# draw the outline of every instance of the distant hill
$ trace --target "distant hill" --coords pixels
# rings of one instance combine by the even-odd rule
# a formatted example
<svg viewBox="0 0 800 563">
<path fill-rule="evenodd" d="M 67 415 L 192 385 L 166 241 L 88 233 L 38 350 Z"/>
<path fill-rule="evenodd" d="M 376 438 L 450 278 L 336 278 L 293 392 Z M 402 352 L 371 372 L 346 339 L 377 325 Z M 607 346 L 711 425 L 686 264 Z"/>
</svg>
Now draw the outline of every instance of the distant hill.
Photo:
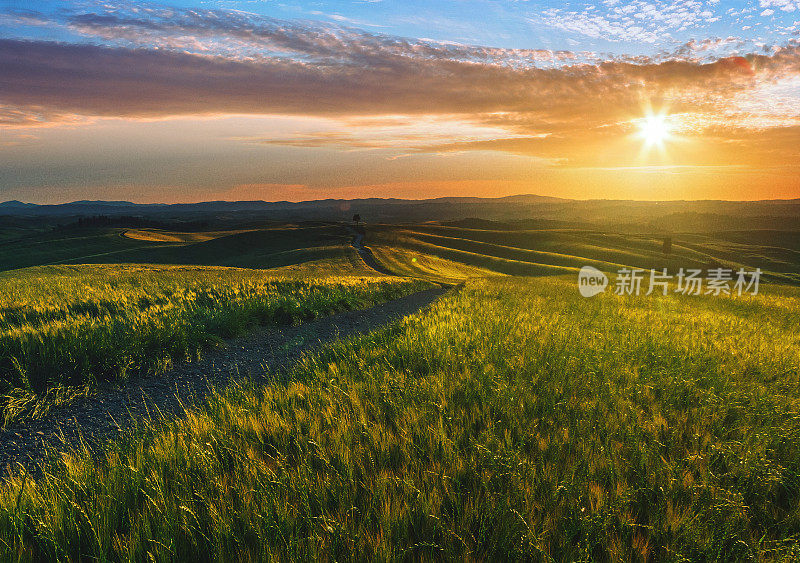
<svg viewBox="0 0 800 563">
<path fill-rule="evenodd" d="M 136 215 L 158 219 L 195 219 L 234 214 L 270 220 L 347 220 L 356 211 L 369 221 L 396 221 L 451 220 L 474 216 L 485 216 L 491 219 L 517 218 L 522 219 L 530 216 L 523 210 L 530 205 L 563 203 L 570 200 L 532 195 L 523 195 L 500 198 L 449 197 L 420 200 L 369 198 L 349 200 L 339 199 L 329 199 L 299 202 L 279 201 L 275 202 L 255 201 L 213 201 L 184 204 L 137 204 L 125 201 L 90 201 L 86 200 L 54 205 L 41 205 L 18 202 L 0 203 L 0 215 L 12 215 L 34 217 L 62 217 Z M 506 217 L 510 212 L 513 217 Z"/>
<path fill-rule="evenodd" d="M 517 195 L 498 198 L 460 197 L 447 197 L 417 200 L 391 198 L 337 199 L 328 199 L 297 202 L 282 201 L 270 202 L 261 200 L 247 201 L 212 201 L 184 204 L 141 204 L 125 201 L 82 200 L 60 204 L 41 204 L 25 203 L 14 200 L 0 203 L 0 208 L 15 209 L 23 209 L 30 213 L 45 214 L 73 213 L 77 211 L 91 211 L 98 209 L 108 212 L 130 212 L 132 208 L 145 212 L 155 212 L 180 213 L 196 211 L 264 211 L 288 209 L 304 209 L 339 208 L 343 206 L 379 206 L 438 205 L 447 204 L 452 205 L 506 203 L 555 203 L 572 201 L 560 198 L 532 195 Z"/>
<path fill-rule="evenodd" d="M 10 201 L 0 202 L 0 209 L 13 209 L 32 208 L 39 207 L 35 204 L 29 203 L 24 203 L 20 201 L 16 200 L 12 200 Z"/>
<path fill-rule="evenodd" d="M 800 230 L 800 200 L 773 200 L 746 202 L 724 201 L 671 201 L 573 200 L 527 194 L 496 198 L 464 197 L 448 197 L 420 200 L 390 198 L 332 199 L 299 202 L 231 201 L 213 201 L 183 204 L 138 204 L 126 201 L 78 201 L 56 205 L 41 205 L 12 201 L 0 203 L 0 216 L 34 219 L 46 218 L 48 223 L 57 224 L 71 223 L 81 217 L 101 216 L 112 217 L 141 217 L 149 220 L 187 222 L 206 221 L 214 225 L 228 225 L 246 222 L 349 221 L 356 212 L 368 223 L 405 223 L 469 221 L 477 228 L 492 229 L 491 222 L 503 223 L 502 228 L 576 228 L 585 227 L 628 232 L 654 231 L 661 232 L 709 232 L 732 229 L 767 229 Z"/>
</svg>

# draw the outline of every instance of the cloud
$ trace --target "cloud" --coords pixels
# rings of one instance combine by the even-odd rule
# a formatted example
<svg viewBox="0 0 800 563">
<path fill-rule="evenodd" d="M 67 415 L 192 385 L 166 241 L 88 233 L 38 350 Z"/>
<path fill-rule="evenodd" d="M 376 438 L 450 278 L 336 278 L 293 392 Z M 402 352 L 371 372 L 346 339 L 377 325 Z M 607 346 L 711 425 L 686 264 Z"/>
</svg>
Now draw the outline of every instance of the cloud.
<svg viewBox="0 0 800 563">
<path fill-rule="evenodd" d="M 218 55 L 241 59 L 266 56 L 310 59 L 318 63 L 337 63 L 346 58 L 355 62 L 376 57 L 396 56 L 420 59 L 442 59 L 495 63 L 504 65 L 529 66 L 542 62 L 551 63 L 576 60 L 581 55 L 568 51 L 556 51 L 545 49 L 511 49 L 466 45 L 369 33 L 350 26 L 317 22 L 278 20 L 242 12 L 214 10 L 154 11 L 143 15 L 137 12 L 132 13 L 113 6 L 100 13 L 84 13 L 72 15 L 57 23 L 83 35 L 126 46 L 155 47 Z"/>
<path fill-rule="evenodd" d="M 46 108 L 26 105 L 18 107 L 10 106 L 5 106 L 0 103 L 0 128 L 10 129 L 23 128 L 47 127 L 82 124 L 88 120 L 80 115 L 60 113 Z"/>
<path fill-rule="evenodd" d="M 417 147 L 420 151 L 435 150 L 439 153 L 477 151 L 498 151 L 549 160 L 553 166 L 597 168 L 623 168 L 656 166 L 667 167 L 781 167 L 793 164 L 797 157 L 797 148 L 800 144 L 800 124 L 775 130 L 756 130 L 715 126 L 707 129 L 701 137 L 677 136 L 671 140 L 667 150 L 643 151 L 640 139 L 629 130 L 622 127 L 610 130 L 596 131 L 588 135 L 554 135 L 546 137 L 519 137 L 474 141 L 456 141 L 450 144 L 438 144 L 432 147 Z"/>
<path fill-rule="evenodd" d="M 338 64 L 321 64 L 270 57 L 249 61 L 164 50 L 136 49 L 7 40 L 0 40 L 0 73 L 5 79 L 0 87 L 0 103 L 19 107 L 34 106 L 54 112 L 109 116 L 148 117 L 180 114 L 247 113 L 260 114 L 281 113 L 303 115 L 354 115 L 513 112 L 540 112 L 556 120 L 589 119 L 589 124 L 604 122 L 639 106 L 643 98 L 672 97 L 702 106 L 703 100 L 748 88 L 751 71 L 726 59 L 703 65 L 681 60 L 646 65 L 612 61 L 595 65 L 580 64 L 556 69 L 525 69 L 440 58 L 418 58 L 388 55 L 344 59 Z M 766 71 L 797 71 L 798 61 L 797 49 L 786 49 L 772 56 L 754 58 Z"/>
<path fill-rule="evenodd" d="M 530 19 L 534 23 L 543 24 L 560 30 L 593 38 L 614 41 L 658 43 L 671 38 L 674 32 L 681 32 L 693 27 L 702 26 L 715 18 L 714 3 L 705 4 L 695 0 L 664 1 L 660 0 L 634 0 L 627 2 L 607 1 L 602 3 L 606 9 L 601 12 L 592 4 L 587 4 L 580 10 L 573 10 L 562 8 L 550 8 Z"/>
<path fill-rule="evenodd" d="M 108 8 L 107 12 L 68 15 L 62 25 L 85 35 L 106 40 L 106 45 L 0 39 L 0 126 L 42 125 L 96 116 L 131 118 L 161 118 L 179 115 L 268 114 L 333 117 L 345 124 L 412 116 L 411 129 L 432 115 L 500 130 L 475 138 L 462 131 L 448 131 L 439 137 L 418 138 L 403 131 L 387 139 L 355 126 L 348 132 L 322 132 L 283 138 L 255 137 L 248 141 L 296 147 L 341 147 L 350 149 L 401 148 L 412 151 L 492 150 L 539 156 L 552 162 L 600 162 L 614 140 L 624 139 L 647 105 L 668 108 L 697 129 L 749 127 L 763 129 L 791 126 L 798 119 L 796 79 L 800 74 L 800 46 L 790 45 L 756 54 L 716 58 L 712 53 L 744 45 L 735 37 L 691 41 L 674 50 L 649 57 L 607 57 L 564 51 L 505 49 L 415 40 L 308 22 L 286 22 L 235 12 L 163 9 L 145 13 Z M 690 2 L 655 19 L 675 26 L 706 16 L 704 7 Z M 654 4 L 637 2 L 608 4 L 621 20 L 647 20 Z M 713 162 L 714 155 L 693 160 Z M 770 104 L 779 95 L 780 105 Z"/>
<path fill-rule="evenodd" d="M 765 8 L 777 8 L 782 11 L 787 12 L 793 12 L 800 9 L 800 2 L 793 0 L 760 0 L 760 7 Z M 764 10 L 771 12 L 768 16 L 775 12 L 771 10 Z M 763 12 L 761 15 L 765 15 Z"/>
<path fill-rule="evenodd" d="M 448 146 L 455 139 L 474 142 L 528 135 L 511 133 L 503 127 L 495 126 L 490 123 L 480 124 L 454 116 L 381 116 L 327 120 L 317 124 L 324 126 L 314 129 L 277 134 L 273 131 L 269 134 L 231 137 L 230 140 L 254 144 L 292 147 L 336 149 L 349 151 L 378 150 L 389 151 L 389 159 L 415 152 L 434 152 L 437 145 Z M 397 151 L 407 153 L 398 156 Z"/>
<path fill-rule="evenodd" d="M 11 26 L 17 25 L 36 26 L 45 26 L 51 24 L 52 20 L 36 10 L 12 8 L 0 11 L 0 24 Z"/>
</svg>

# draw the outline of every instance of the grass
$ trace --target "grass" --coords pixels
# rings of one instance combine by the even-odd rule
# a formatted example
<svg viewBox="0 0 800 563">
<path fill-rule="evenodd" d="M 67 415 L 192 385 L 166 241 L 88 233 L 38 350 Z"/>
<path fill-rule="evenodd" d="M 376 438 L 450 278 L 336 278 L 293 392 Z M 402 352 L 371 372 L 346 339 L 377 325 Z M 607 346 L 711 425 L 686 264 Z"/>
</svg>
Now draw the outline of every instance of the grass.
<svg viewBox="0 0 800 563">
<path fill-rule="evenodd" d="M 148 228 L 122 230 L 121 236 L 129 239 L 152 242 L 190 243 L 199 242 L 204 242 L 218 238 L 241 234 L 252 230 L 213 231 L 191 232 L 185 232 L 169 231 L 161 229 Z"/>
<path fill-rule="evenodd" d="M 161 373 L 174 361 L 193 356 L 205 346 L 242 333 L 254 326 L 294 323 L 347 309 L 361 308 L 419 290 L 425 283 L 377 276 L 332 275 L 330 262 L 325 267 L 297 272 L 272 272 L 231 268 L 137 265 L 71 266 L 39 267 L 0 274 L 0 382 L 4 388 L 6 420 L 31 407 L 38 397 L 49 396 L 57 403 L 68 399 L 65 387 L 79 389 L 104 381 L 123 379 L 132 375 Z"/>
<path fill-rule="evenodd" d="M 312 224 L 303 226 L 291 225 L 233 230 L 184 233 L 154 229 L 134 229 L 89 227 L 39 233 L 22 237 L 4 244 L 0 248 L 0 271 L 42 265 L 99 263 L 140 263 L 209 265 L 254 268 L 272 268 L 314 261 L 352 259 L 355 251 L 348 247 L 350 236 L 342 226 L 333 224 Z"/>
<path fill-rule="evenodd" d="M 671 254 L 662 253 L 663 234 L 624 234 L 585 228 L 558 228 L 527 230 L 476 228 L 430 224 L 415 225 L 370 225 L 367 231 L 367 245 L 385 248 L 384 259 L 398 262 L 398 266 L 410 275 L 435 277 L 440 269 L 445 279 L 458 263 L 462 271 L 456 277 L 470 276 L 469 269 L 513 275 L 551 275 L 569 272 L 589 264 L 605 271 L 617 271 L 620 267 L 663 268 L 676 271 L 680 268 L 745 267 L 749 270 L 759 267 L 771 279 L 794 283 L 800 281 L 800 254 L 797 250 L 798 233 L 790 231 L 727 231 L 711 233 L 673 233 Z M 53 232 L 29 233 L 6 242 L 0 248 L 0 270 L 42 265 L 81 263 L 146 263 L 212 265 L 253 268 L 273 268 L 323 260 L 360 261 L 349 244 L 350 236 L 344 225 L 331 223 L 262 226 L 242 225 L 238 229 L 197 232 L 181 232 L 156 229 L 76 228 Z M 422 268 L 414 264 L 404 266 L 406 259 L 395 254 L 400 250 L 442 262 Z M 487 228 L 496 225 L 486 221 Z"/>
<path fill-rule="evenodd" d="M 437 245 L 410 237 L 401 236 L 388 239 L 381 237 L 374 237 L 369 242 L 370 247 L 388 250 L 389 260 L 395 260 L 391 255 L 402 249 L 406 254 L 428 257 L 449 265 L 449 269 L 454 269 L 457 264 L 463 269 L 481 270 L 495 275 L 534 276 L 563 274 L 573 271 L 577 274 L 577 268 L 527 261 L 495 256 L 479 252 L 469 252 L 447 246 Z M 413 267 L 412 271 L 419 268 Z"/>
<path fill-rule="evenodd" d="M 131 439 L 117 443 L 102 460 L 81 452 L 55 459 L 40 480 L 16 475 L 0 489 L 0 531 L 5 559 L 30 561 L 46 559 L 153 560 L 474 560 L 641 561 L 796 560 L 800 553 L 800 424 L 798 322 L 800 291 L 796 288 L 763 286 L 762 295 L 746 297 L 621 297 L 608 294 L 583 300 L 570 277 L 470 280 L 425 312 L 368 335 L 340 343 L 302 362 L 285 382 L 233 390 L 175 421 L 151 424 Z"/>
<path fill-rule="evenodd" d="M 390 271 L 398 275 L 437 282 L 456 283 L 468 278 L 492 276 L 498 274 L 490 270 L 438 257 L 428 253 L 420 252 L 397 247 L 379 245 L 370 247 L 377 261 Z"/>
<path fill-rule="evenodd" d="M 750 271 L 758 267 L 771 279 L 792 283 L 800 282 L 800 254 L 797 250 L 798 233 L 786 231 L 726 232 L 702 234 L 672 234 L 672 250 L 668 256 L 663 253 L 663 236 L 623 234 L 583 229 L 495 230 L 425 224 L 408 226 L 383 225 L 372 228 L 368 234 L 369 244 L 403 248 L 409 251 L 430 255 L 449 261 L 511 275 L 550 275 L 578 269 L 586 264 L 613 273 L 622 267 L 665 268 L 675 273 L 680 268 L 707 268 L 720 266 L 736 269 L 744 267 Z"/>
</svg>

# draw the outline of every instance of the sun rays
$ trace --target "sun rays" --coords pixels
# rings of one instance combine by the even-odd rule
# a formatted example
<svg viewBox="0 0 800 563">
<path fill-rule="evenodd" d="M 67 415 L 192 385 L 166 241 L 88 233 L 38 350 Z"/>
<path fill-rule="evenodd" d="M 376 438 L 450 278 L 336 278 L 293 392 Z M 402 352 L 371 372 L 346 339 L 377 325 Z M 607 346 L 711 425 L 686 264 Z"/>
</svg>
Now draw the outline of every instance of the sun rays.
<svg viewBox="0 0 800 563">
<path fill-rule="evenodd" d="M 644 140 L 646 147 L 655 147 L 662 148 L 672 135 L 672 124 L 668 121 L 668 116 L 663 113 L 657 114 L 648 114 L 639 124 L 639 136 Z"/>
</svg>

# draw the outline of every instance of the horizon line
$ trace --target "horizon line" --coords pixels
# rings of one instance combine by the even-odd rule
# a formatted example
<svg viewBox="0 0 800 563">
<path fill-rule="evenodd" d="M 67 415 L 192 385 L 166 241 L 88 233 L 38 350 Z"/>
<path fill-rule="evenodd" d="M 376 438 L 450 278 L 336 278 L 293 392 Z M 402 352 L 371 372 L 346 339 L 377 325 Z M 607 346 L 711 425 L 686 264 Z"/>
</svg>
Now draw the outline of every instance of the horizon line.
<svg viewBox="0 0 800 563">
<path fill-rule="evenodd" d="M 53 207 L 84 204 L 102 204 L 124 206 L 162 206 L 166 207 L 186 205 L 247 203 L 254 204 L 285 204 L 296 205 L 327 202 L 382 201 L 386 202 L 393 201 L 422 203 L 449 200 L 475 200 L 496 201 L 527 197 L 548 200 L 552 203 L 591 202 L 669 203 L 706 203 L 710 202 L 733 203 L 789 203 L 793 202 L 800 203 L 800 198 L 721 199 L 706 198 L 698 199 L 636 199 L 614 198 L 568 198 L 528 193 L 519 193 L 510 195 L 493 197 L 481 196 L 445 196 L 433 198 L 369 197 L 359 198 L 325 198 L 295 201 L 287 200 L 202 200 L 190 202 L 136 202 L 124 200 L 76 200 L 57 203 L 41 203 L 17 200 L 18 199 L 0 201 L 0 206 L 8 206 L 12 204 L 41 207 Z"/>
</svg>

